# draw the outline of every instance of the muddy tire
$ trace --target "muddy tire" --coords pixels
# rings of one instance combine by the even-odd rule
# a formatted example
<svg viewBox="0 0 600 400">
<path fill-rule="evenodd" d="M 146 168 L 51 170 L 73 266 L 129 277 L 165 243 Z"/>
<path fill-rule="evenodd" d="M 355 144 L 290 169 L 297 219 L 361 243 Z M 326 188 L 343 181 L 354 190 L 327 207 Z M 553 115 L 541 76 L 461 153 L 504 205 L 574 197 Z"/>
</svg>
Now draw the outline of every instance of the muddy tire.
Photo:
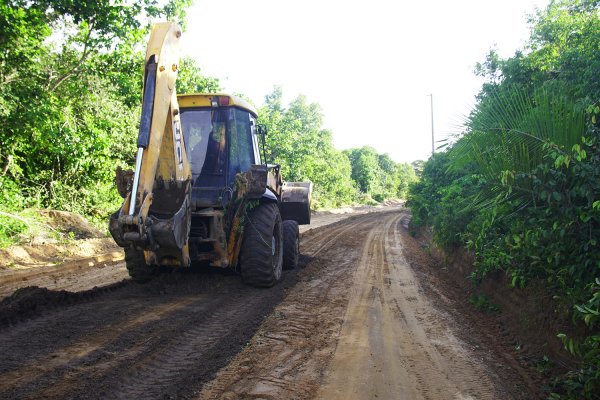
<svg viewBox="0 0 600 400">
<path fill-rule="evenodd" d="M 143 251 L 138 250 L 131 248 L 125 248 L 125 258 L 126 266 L 130 276 L 133 281 L 141 283 L 149 281 L 156 273 L 157 269 L 150 266 L 146 264 L 144 256 Z"/>
<path fill-rule="evenodd" d="M 299 232 L 298 223 L 293 220 L 284 220 L 282 226 L 283 224 L 283 269 L 288 270 L 294 269 L 298 266 L 299 252 Z"/>
<path fill-rule="evenodd" d="M 261 287 L 271 287 L 281 278 L 283 258 L 283 234 L 281 217 L 277 205 L 273 203 L 259 205 L 248 213 L 244 227 L 244 236 L 240 254 L 241 270 L 241 275 L 244 282 L 252 286 Z"/>
</svg>

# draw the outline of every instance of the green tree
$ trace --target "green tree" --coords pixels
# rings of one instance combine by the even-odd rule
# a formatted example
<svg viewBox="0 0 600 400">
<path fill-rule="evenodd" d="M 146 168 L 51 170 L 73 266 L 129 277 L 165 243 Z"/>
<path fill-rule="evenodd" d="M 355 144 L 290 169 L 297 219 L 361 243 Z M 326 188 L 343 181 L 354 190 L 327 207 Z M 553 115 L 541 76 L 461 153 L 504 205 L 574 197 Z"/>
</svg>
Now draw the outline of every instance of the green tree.
<svg viewBox="0 0 600 400">
<path fill-rule="evenodd" d="M 352 203 L 355 198 L 356 190 L 350 177 L 350 162 L 346 156 L 334 148 L 331 132 L 322 128 L 322 112 L 320 106 L 315 103 L 307 103 L 305 96 L 298 96 L 285 108 L 282 103 L 282 91 L 281 87 L 275 87 L 272 93 L 266 96 L 264 106 L 259 109 L 259 122 L 267 127 L 268 133 L 266 137 L 267 156 L 270 160 L 281 164 L 284 178 L 289 181 L 298 181 L 311 180 L 314 185 L 313 201 L 316 207 L 329 207 Z"/>
<path fill-rule="evenodd" d="M 138 21 L 150 18 L 159 18 L 168 14 L 182 16 L 189 0 L 174 0 L 159 8 L 153 0 L 129 3 L 104 0 L 84 3 L 64 0 L 41 1 L 2 0 L 0 7 L 0 186 L 11 193 L 0 199 L 0 208 L 14 210 L 29 206 L 53 207 L 76 211 L 102 219 L 119 201 L 112 183 L 114 166 L 131 164 L 135 153 L 133 149 L 139 116 L 143 54 L 140 49 L 150 26 L 142 26 Z M 182 74 L 190 81 L 201 76 L 194 64 L 183 61 L 192 66 Z M 214 89 L 216 81 L 207 79 L 207 86 Z"/>
<path fill-rule="evenodd" d="M 396 181 L 396 196 L 404 199 L 407 197 L 410 185 L 419 180 L 412 165 L 407 163 L 401 163 L 397 164 L 396 173 L 397 174 Z"/>
<path fill-rule="evenodd" d="M 411 165 L 397 163 L 387 154 L 378 154 L 374 148 L 367 146 L 360 148 L 345 150 L 344 152 L 350 160 L 352 167 L 352 178 L 361 192 L 366 195 L 371 196 L 378 201 L 391 198 L 401 198 L 406 197 L 409 184 L 417 180 L 414 170 Z"/>
<path fill-rule="evenodd" d="M 203 75 L 195 60 L 189 57 L 185 57 L 181 59 L 177 80 L 177 93 L 218 93 L 221 89 L 220 84 L 217 78 L 210 77 Z"/>
<path fill-rule="evenodd" d="M 598 15 L 599 0 L 554 0 L 544 9 L 531 18 L 532 34 L 528 43 L 524 49 L 516 52 L 514 56 L 507 59 L 501 59 L 495 51 L 491 51 L 484 62 L 477 64 L 476 73 L 488 79 L 480 95 L 483 97 L 496 86 L 519 85 L 530 89 L 551 87 L 557 84 L 564 84 L 561 89 L 568 90 L 567 94 L 577 99 L 580 104 L 585 106 L 596 103 L 600 97 L 600 82 L 597 78 L 597 72 L 600 68 L 600 54 L 597 46 L 600 36 L 600 19 Z"/>
<path fill-rule="evenodd" d="M 377 194 L 381 186 L 380 181 L 383 174 L 379 164 L 379 156 L 374 148 L 366 146 L 358 149 L 347 150 L 346 153 L 351 162 L 352 168 L 352 178 L 357 184 L 360 191 L 366 194 Z"/>
</svg>

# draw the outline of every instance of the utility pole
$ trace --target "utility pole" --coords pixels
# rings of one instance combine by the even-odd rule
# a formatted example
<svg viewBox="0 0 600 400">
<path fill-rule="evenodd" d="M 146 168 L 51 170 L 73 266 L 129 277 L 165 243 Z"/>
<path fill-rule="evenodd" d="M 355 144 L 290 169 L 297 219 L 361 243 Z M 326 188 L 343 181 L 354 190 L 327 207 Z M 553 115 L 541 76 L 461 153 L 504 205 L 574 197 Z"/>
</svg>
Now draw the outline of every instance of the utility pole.
<svg viewBox="0 0 600 400">
<path fill-rule="evenodd" d="M 430 94 L 426 96 L 429 96 L 431 101 L 430 103 L 431 107 L 430 106 L 431 112 L 431 126 L 432 154 L 433 155 L 435 150 L 434 145 L 434 123 L 433 104 L 433 94 Z"/>
</svg>

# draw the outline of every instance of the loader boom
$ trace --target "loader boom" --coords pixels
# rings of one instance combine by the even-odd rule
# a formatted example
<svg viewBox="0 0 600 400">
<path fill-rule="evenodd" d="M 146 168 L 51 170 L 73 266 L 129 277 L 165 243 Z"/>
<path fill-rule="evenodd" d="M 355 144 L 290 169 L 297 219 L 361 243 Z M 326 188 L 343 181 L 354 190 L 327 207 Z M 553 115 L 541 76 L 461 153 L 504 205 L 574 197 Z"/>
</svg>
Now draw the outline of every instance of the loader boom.
<svg viewBox="0 0 600 400">
<path fill-rule="evenodd" d="M 148 43 L 145 60 L 143 99 L 141 120 L 137 144 L 138 148 L 132 188 L 116 218 L 111 219 L 110 230 L 117 243 L 124 246 L 132 246 L 144 250 L 144 256 L 147 264 L 188 266 L 190 261 L 187 241 L 191 216 L 190 212 L 191 170 L 180 122 L 179 109 L 175 87 L 179 61 L 179 40 L 182 30 L 175 24 L 166 22 L 154 25 Z"/>
</svg>

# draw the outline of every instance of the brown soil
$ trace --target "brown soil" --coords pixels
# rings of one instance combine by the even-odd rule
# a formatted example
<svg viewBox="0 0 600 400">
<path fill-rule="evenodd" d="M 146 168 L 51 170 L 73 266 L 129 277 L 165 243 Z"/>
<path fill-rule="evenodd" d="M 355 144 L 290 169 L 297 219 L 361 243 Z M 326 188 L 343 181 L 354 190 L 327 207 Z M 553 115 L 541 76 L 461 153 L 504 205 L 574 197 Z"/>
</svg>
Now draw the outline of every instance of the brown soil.
<svg viewBox="0 0 600 400">
<path fill-rule="evenodd" d="M 430 239 L 423 237 L 421 243 L 430 247 L 435 257 L 443 267 L 437 273 L 443 280 L 459 287 L 462 293 L 469 299 L 475 296 L 484 296 L 497 311 L 480 310 L 481 317 L 499 322 L 501 329 L 501 334 L 508 347 L 512 347 L 523 368 L 538 368 L 544 375 L 536 377 L 541 386 L 548 386 L 552 378 L 574 368 L 576 361 L 563 347 L 561 340 L 557 337 L 557 333 L 564 333 L 571 337 L 582 337 L 585 331 L 574 327 L 565 307 L 554 299 L 552 293 L 548 291 L 542 282 L 530 281 L 525 289 L 510 286 L 510 277 L 499 271 L 489 275 L 475 286 L 467 278 L 473 271 L 474 257 L 466 250 L 459 247 L 447 253 L 432 245 Z"/>
<path fill-rule="evenodd" d="M 142 286 L 128 281 L 72 294 L 32 288 L 19 291 L 0 303 L 0 317 L 10 308 L 19 311 L 0 325 L 0 398 L 112 398 L 301 399 L 317 398 L 528 399 L 539 397 L 536 376 L 518 362 L 518 354 L 505 344 L 497 320 L 484 318 L 471 306 L 462 289 L 438 274 L 439 266 L 407 232 L 408 212 L 397 206 L 389 211 L 356 215 L 302 234 L 301 270 L 286 272 L 281 283 L 268 290 L 246 287 L 238 276 L 214 271 L 195 274 L 180 272 L 165 274 Z"/>
<path fill-rule="evenodd" d="M 37 212 L 44 221 L 38 234 L 29 243 L 12 246 L 8 248 L 0 249 L 0 275 L 6 270 L 16 270 L 55 265 L 70 261 L 97 256 L 101 254 L 118 251 L 119 249 L 115 244 L 113 240 L 107 237 L 81 216 L 70 212 L 51 210 L 38 210 Z"/>
<path fill-rule="evenodd" d="M 314 258 L 300 274 L 299 282 L 263 324 L 250 343 L 213 381 L 206 384 L 199 398 L 206 399 L 304 399 L 308 398 L 329 399 L 379 398 L 390 399 L 532 399 L 540 396 L 532 370 L 521 368 L 515 353 L 494 338 L 497 325 L 481 320 L 459 288 L 442 282 L 435 272 L 439 266 L 407 232 L 408 215 L 405 210 L 390 213 L 370 214 L 352 218 L 305 235 L 302 250 Z"/>
<path fill-rule="evenodd" d="M 81 239 L 100 238 L 104 237 L 103 233 L 96 228 L 80 215 L 69 212 L 56 210 L 39 210 L 38 213 L 47 219 L 49 225 L 54 229 L 62 233 L 71 233 L 74 239 Z"/>
</svg>

